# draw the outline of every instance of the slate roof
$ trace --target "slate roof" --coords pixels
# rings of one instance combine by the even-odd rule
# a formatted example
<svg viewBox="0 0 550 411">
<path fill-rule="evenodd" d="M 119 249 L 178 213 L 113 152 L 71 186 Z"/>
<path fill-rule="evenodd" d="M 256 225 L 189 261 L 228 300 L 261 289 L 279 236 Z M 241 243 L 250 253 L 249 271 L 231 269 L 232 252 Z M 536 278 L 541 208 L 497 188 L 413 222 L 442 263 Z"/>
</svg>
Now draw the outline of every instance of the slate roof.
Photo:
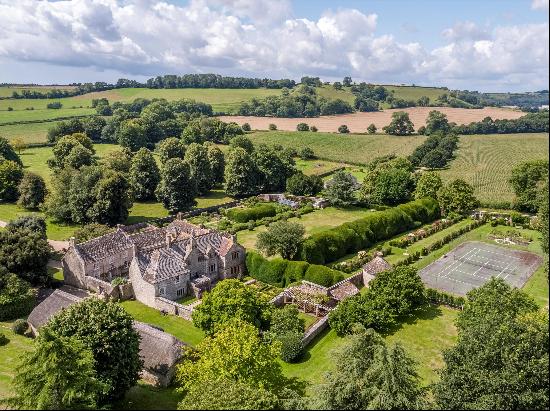
<svg viewBox="0 0 550 411">
<path fill-rule="evenodd" d="M 122 230 L 116 230 L 116 231 L 76 245 L 75 248 L 77 254 L 81 256 L 86 263 L 92 263 L 103 259 L 110 256 L 132 248 L 133 244 Z"/>
<path fill-rule="evenodd" d="M 349 281 L 343 281 L 334 288 L 330 289 L 330 295 L 337 300 L 341 301 L 348 297 L 358 294 L 360 291 L 354 284 Z"/>
<path fill-rule="evenodd" d="M 50 318 L 62 310 L 73 304 L 80 302 L 82 298 L 76 296 L 68 293 L 61 290 L 57 289 L 44 300 L 34 308 L 28 317 L 27 321 L 33 328 L 37 330 L 48 322 Z"/>
<path fill-rule="evenodd" d="M 152 284 L 154 284 L 179 275 L 189 272 L 189 270 L 183 256 L 175 250 L 171 248 L 167 247 L 156 249 L 148 255 L 144 253 L 140 253 L 140 256 L 143 261 L 144 270 L 142 270 L 144 280 Z"/>
<path fill-rule="evenodd" d="M 186 345 L 173 336 L 150 325 L 137 321 L 133 321 L 134 328 L 139 334 L 141 338 L 139 347 L 140 351 L 140 356 L 144 363 L 144 369 L 157 374 L 167 375 L 169 371 L 182 357 L 182 348 Z"/>
<path fill-rule="evenodd" d="M 363 266 L 363 273 L 373 275 L 377 274 L 384 271 L 390 270 L 392 267 L 382 256 L 377 256 Z"/>
</svg>

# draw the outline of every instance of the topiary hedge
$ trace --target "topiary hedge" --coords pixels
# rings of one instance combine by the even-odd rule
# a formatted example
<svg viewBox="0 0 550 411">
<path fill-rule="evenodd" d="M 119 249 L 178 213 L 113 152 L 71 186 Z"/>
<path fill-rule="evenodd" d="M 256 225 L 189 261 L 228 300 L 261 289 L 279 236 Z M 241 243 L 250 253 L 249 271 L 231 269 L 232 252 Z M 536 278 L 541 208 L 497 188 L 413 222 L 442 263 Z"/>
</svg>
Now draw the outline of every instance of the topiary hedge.
<svg viewBox="0 0 550 411">
<path fill-rule="evenodd" d="M 440 214 L 439 206 L 436 200 L 429 198 L 425 198 L 380 211 L 371 213 L 362 218 L 310 236 L 304 241 L 302 249 L 302 259 L 310 263 L 325 264 L 336 260 L 346 255 L 369 247 L 373 244 L 414 228 L 420 223 L 426 223 L 437 219 Z"/>
<path fill-rule="evenodd" d="M 332 285 L 344 279 L 344 273 L 320 265 L 310 264 L 304 261 L 291 261 L 278 258 L 270 260 L 266 259 L 258 253 L 253 251 L 247 251 L 246 264 L 248 275 L 260 281 L 279 287 L 286 287 L 303 279 L 327 287 Z"/>
<path fill-rule="evenodd" d="M 261 219 L 265 217 L 272 217 L 276 215 L 276 207 L 271 204 L 261 204 L 248 208 L 231 208 L 226 211 L 226 216 L 230 219 L 238 223 L 247 223 L 248 221 Z"/>
</svg>

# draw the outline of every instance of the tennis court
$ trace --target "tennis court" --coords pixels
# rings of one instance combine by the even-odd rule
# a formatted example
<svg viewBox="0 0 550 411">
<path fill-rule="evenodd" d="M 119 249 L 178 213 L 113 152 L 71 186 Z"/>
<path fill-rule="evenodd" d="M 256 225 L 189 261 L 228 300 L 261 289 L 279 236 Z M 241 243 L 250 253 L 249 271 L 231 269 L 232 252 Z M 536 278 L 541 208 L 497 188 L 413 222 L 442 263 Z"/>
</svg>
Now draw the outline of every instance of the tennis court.
<svg viewBox="0 0 550 411">
<path fill-rule="evenodd" d="M 464 295 L 469 291 L 482 285 L 493 277 L 501 278 L 511 285 L 520 288 L 524 285 L 527 280 L 540 265 L 542 261 L 541 257 L 530 252 L 520 251 L 479 242 L 465 242 L 420 271 L 420 275 L 426 286 L 459 295 Z"/>
</svg>

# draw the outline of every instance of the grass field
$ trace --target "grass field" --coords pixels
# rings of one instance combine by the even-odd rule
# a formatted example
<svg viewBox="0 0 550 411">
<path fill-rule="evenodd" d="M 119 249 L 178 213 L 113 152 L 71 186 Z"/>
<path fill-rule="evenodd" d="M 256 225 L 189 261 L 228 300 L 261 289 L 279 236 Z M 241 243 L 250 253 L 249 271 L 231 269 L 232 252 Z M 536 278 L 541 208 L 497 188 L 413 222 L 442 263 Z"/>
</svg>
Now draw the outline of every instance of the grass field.
<svg viewBox="0 0 550 411">
<path fill-rule="evenodd" d="M 432 103 L 442 94 L 448 93 L 448 91 L 440 88 L 431 87 L 409 86 L 402 86 L 384 85 L 389 91 L 393 91 L 393 95 L 397 98 L 416 101 L 423 96 L 429 97 Z"/>
<path fill-rule="evenodd" d="M 343 209 L 332 207 L 328 207 L 323 209 L 314 211 L 304 215 L 300 218 L 292 218 L 287 221 L 296 222 L 304 226 L 306 232 L 306 236 L 314 233 L 319 232 L 362 217 L 368 212 L 365 208 L 353 207 Z M 255 248 L 256 241 L 258 233 L 266 230 L 266 226 L 259 226 L 252 230 L 242 230 L 237 233 L 238 242 L 246 248 Z"/>
<path fill-rule="evenodd" d="M 301 171 L 307 175 L 316 175 L 328 173 L 332 172 L 340 168 L 346 164 L 324 160 L 315 159 L 305 160 L 297 158 L 295 160 L 297 169 Z"/>
<path fill-rule="evenodd" d="M 20 138 L 27 143 L 42 143 L 47 142 L 47 130 L 57 124 L 57 120 L 51 122 L 44 122 L 24 124 L 4 125 L 0 125 L 0 136 L 4 137 L 10 141 L 16 138 Z"/>
<path fill-rule="evenodd" d="M 305 147 L 310 147 L 318 157 L 336 162 L 365 164 L 377 157 L 389 154 L 404 156 L 411 154 L 415 147 L 423 142 L 424 136 L 414 136 L 398 137 L 379 134 L 373 135 L 367 135 L 351 134 L 347 135 L 316 132 L 293 132 L 275 131 L 273 132 L 257 132 L 247 135 L 255 144 L 263 143 L 270 145 L 279 144 L 285 147 L 292 147 L 299 150 Z"/>
<path fill-rule="evenodd" d="M 526 160 L 543 159 L 549 159 L 549 133 L 525 133 L 523 134 L 480 135 L 461 136 L 456 157 L 450 164 L 449 168 L 440 172 L 442 177 L 446 182 L 460 177 L 474 186 L 476 195 L 481 202 L 513 201 L 514 193 L 508 182 L 513 167 Z"/>
<path fill-rule="evenodd" d="M 417 361 L 417 369 L 424 385 L 427 385 L 437 379 L 436 370 L 443 366 L 442 350 L 453 345 L 456 340 L 456 330 L 453 324 L 458 312 L 446 307 L 427 306 L 414 315 L 403 319 L 398 326 L 384 337 L 388 343 L 401 343 L 409 355 Z M 300 378 L 312 384 L 322 381 L 325 373 L 334 367 L 334 360 L 332 352 L 343 344 L 344 338 L 338 337 L 332 329 L 321 334 L 307 349 L 303 359 L 297 363 L 293 364 L 282 363 L 283 369 L 286 376 Z"/>
<path fill-rule="evenodd" d="M 66 108 L 64 107 L 60 109 L 44 109 L 34 110 L 0 111 L 0 125 L 7 123 L 42 120 L 49 120 L 62 117 L 66 117 L 90 115 L 95 114 L 95 109 L 87 108 Z"/>
<path fill-rule="evenodd" d="M 41 84 L 36 86 L 0 86 L 0 97 L 11 97 L 14 91 L 20 93 L 24 90 L 43 92 L 46 92 L 54 89 L 61 90 L 70 90 L 75 88 L 74 86 L 62 85 L 58 86 L 46 85 L 42 86 Z"/>
</svg>

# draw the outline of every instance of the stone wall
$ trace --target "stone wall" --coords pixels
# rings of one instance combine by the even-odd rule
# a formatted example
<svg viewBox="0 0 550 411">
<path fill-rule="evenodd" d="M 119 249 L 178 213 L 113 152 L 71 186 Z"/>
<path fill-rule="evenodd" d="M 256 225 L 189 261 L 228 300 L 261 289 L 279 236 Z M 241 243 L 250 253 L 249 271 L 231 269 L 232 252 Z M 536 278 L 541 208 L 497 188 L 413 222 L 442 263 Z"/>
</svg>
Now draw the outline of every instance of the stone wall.
<svg viewBox="0 0 550 411">
<path fill-rule="evenodd" d="M 269 302 L 277 307 L 279 307 L 283 306 L 284 302 L 284 298 L 285 292 L 283 291 L 269 301 Z"/>
<path fill-rule="evenodd" d="M 155 297 L 156 308 L 159 310 L 164 311 L 170 314 L 179 316 L 187 320 L 192 321 L 192 314 L 193 310 L 190 306 L 185 306 L 175 302 L 162 297 Z"/>
<path fill-rule="evenodd" d="M 303 346 L 306 347 L 312 341 L 322 332 L 328 327 L 328 315 L 326 315 L 310 327 L 304 334 L 302 341 Z"/>
</svg>

